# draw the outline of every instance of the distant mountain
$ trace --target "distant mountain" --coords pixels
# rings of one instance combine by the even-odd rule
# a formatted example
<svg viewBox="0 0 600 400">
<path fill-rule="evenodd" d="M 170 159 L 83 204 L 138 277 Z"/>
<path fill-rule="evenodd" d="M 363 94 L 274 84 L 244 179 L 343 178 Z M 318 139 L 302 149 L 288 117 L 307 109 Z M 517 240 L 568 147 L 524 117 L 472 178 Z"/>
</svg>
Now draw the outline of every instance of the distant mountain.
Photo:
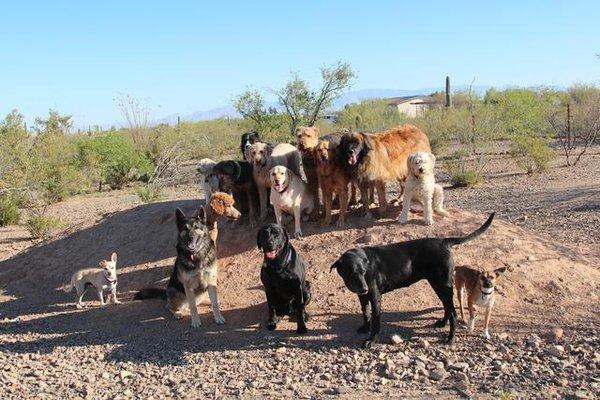
<svg viewBox="0 0 600 400">
<path fill-rule="evenodd" d="M 350 91 L 345 93 L 336 100 L 333 105 L 333 110 L 339 110 L 348 104 L 355 103 L 365 100 L 379 98 L 385 98 L 416 95 L 427 95 L 437 91 L 443 91 L 445 87 L 435 87 L 433 88 L 426 88 L 410 90 L 394 89 L 365 89 Z M 200 121 L 228 117 L 236 118 L 240 116 L 233 106 L 229 105 L 202 111 L 198 111 L 185 115 L 180 115 L 182 121 Z M 178 114 L 173 114 L 156 121 L 158 123 L 166 123 L 171 125 L 176 123 Z M 476 93 L 482 94 L 491 87 L 489 86 L 479 85 L 472 88 Z M 453 86 L 453 91 L 461 91 L 470 89 L 468 85 Z M 272 102 L 267 102 L 266 106 L 279 108 L 279 104 Z"/>
</svg>

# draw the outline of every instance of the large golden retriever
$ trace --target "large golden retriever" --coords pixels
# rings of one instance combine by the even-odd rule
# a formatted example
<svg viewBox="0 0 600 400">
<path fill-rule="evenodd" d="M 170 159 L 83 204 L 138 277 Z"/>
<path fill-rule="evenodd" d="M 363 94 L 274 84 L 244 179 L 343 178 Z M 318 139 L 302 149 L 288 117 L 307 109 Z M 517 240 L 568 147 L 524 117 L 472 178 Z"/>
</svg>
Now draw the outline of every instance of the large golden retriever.
<svg viewBox="0 0 600 400">
<path fill-rule="evenodd" d="M 426 135 L 419 129 L 412 125 L 402 125 L 377 134 L 371 134 L 359 132 L 348 133 L 343 136 L 340 143 L 340 155 L 350 170 L 353 178 L 358 183 L 361 190 L 361 198 L 365 212 L 370 217 L 368 196 L 367 195 L 368 185 L 373 183 L 378 195 L 380 216 L 384 215 L 387 211 L 385 184 L 396 179 L 402 186 L 408 172 L 407 167 L 407 159 L 411 153 L 420 151 L 431 152 L 429 141 Z"/>
</svg>

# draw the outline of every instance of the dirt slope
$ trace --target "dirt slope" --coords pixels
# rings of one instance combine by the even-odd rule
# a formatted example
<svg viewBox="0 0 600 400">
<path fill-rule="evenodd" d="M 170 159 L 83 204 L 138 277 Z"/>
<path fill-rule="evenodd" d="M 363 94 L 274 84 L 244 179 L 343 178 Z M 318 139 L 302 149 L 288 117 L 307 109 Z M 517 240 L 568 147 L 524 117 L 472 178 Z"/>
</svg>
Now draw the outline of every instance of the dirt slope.
<svg viewBox="0 0 600 400">
<path fill-rule="evenodd" d="M 197 332 L 189 332 L 189 320 L 173 321 L 159 301 L 131 302 L 133 292 L 147 285 L 164 284 L 175 256 L 175 206 L 191 212 L 200 204 L 198 200 L 188 199 L 144 205 L 82 220 L 77 229 L 51 241 L 30 248 L 0 263 L 1 304 L 0 342 L 5 355 L 0 360 L 0 367 L 8 372 L 8 385 L 25 380 L 35 386 L 14 386 L 11 395 L 29 395 L 52 391 L 68 395 L 110 397 L 114 390 L 126 388 L 133 394 L 160 395 L 206 394 L 289 395 L 308 395 L 317 388 L 310 381 L 302 380 L 303 373 L 292 359 L 300 357 L 311 370 L 340 357 L 337 349 L 341 349 L 358 364 L 358 360 L 368 356 L 356 349 L 361 338 L 353 332 L 360 322 L 358 300 L 344 288 L 338 274 L 328 272 L 330 265 L 344 251 L 355 246 L 387 243 L 429 236 L 461 235 L 478 228 L 488 215 L 483 213 L 471 213 L 450 208 L 451 216 L 427 227 L 415 222 L 402 227 L 391 218 L 368 222 L 353 214 L 347 230 L 323 229 L 316 223 L 304 224 L 305 239 L 292 241 L 309 265 L 308 277 L 314 290 L 308 336 L 296 338 L 291 323 L 281 323 L 279 332 L 267 333 L 261 325 L 266 318 L 265 298 L 259 279 L 261 256 L 255 245 L 255 230 L 226 223 L 221 226 L 218 248 L 220 266 L 219 289 L 222 310 L 228 324 L 221 326 L 214 324 L 207 305 L 201 308 L 202 329 Z M 456 262 L 490 269 L 505 265 L 511 268 L 500 284 L 498 304 L 492 319 L 491 333 L 509 332 L 514 338 L 533 333 L 542 334 L 555 324 L 583 332 L 598 329 L 600 308 L 597 295 L 600 283 L 597 261 L 584 251 L 528 232 L 499 218 L 485 235 L 454 250 Z M 435 341 L 444 333 L 429 326 L 442 314 L 441 305 L 425 282 L 384 296 L 384 333 L 380 341 L 387 344 L 392 334 Z M 76 268 L 94 265 L 113 251 L 119 254 L 119 289 L 122 305 L 99 308 L 92 293 L 85 298 L 95 302 L 85 310 L 74 310 L 74 293 L 66 294 L 59 290 Z M 288 388 L 286 382 L 266 379 L 276 387 L 253 387 L 250 383 L 269 370 L 268 364 L 282 342 L 302 355 L 284 359 L 279 367 L 296 387 Z M 465 330 L 459 330 L 458 342 L 482 345 L 479 339 L 466 337 Z M 325 386 L 322 393 L 347 393 L 341 383 L 339 387 Z M 111 376 L 123 383 L 111 390 L 104 387 Z M 428 393 L 444 394 L 443 387 L 428 385 Z M 225 368 L 239 378 L 219 379 Z M 415 388 L 405 387 L 400 392 L 409 396 Z M 372 390 L 357 383 L 352 390 Z M 289 390 L 273 393 L 279 384 Z M 192 392 L 178 393 L 187 384 Z M 206 379 L 194 378 L 194 373 L 201 373 Z M 174 374 L 173 384 L 164 377 Z"/>
</svg>

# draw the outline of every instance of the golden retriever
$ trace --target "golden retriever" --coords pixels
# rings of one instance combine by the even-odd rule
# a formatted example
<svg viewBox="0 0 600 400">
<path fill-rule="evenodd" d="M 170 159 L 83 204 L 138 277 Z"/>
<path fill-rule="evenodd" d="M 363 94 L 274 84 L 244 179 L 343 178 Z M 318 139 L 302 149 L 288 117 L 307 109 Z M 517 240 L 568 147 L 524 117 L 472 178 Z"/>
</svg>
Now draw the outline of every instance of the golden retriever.
<svg viewBox="0 0 600 400">
<path fill-rule="evenodd" d="M 322 139 L 314 149 L 314 157 L 317 163 L 317 173 L 320 187 L 322 192 L 325 209 L 325 214 L 323 222 L 323 226 L 328 226 L 331 222 L 331 211 L 334 193 L 338 195 L 340 206 L 340 211 L 337 226 L 344 227 L 349 200 L 348 189 L 351 179 L 348 170 L 337 156 L 335 143 Z"/>
<path fill-rule="evenodd" d="M 407 159 L 410 154 L 419 151 L 431 152 L 429 141 L 426 135 L 419 129 L 412 125 L 402 125 L 377 134 L 371 134 L 359 132 L 347 133 L 342 137 L 340 145 L 340 154 L 346 165 L 351 170 L 352 176 L 358 183 L 361 190 L 361 198 L 366 216 L 370 217 L 368 198 L 367 194 L 368 184 L 373 184 L 378 194 L 380 216 L 386 215 L 387 209 L 385 184 L 393 180 L 398 180 L 401 186 L 408 173 L 407 166 Z"/>
<path fill-rule="evenodd" d="M 310 213 L 314 206 L 314 199 L 308 190 L 305 182 L 297 175 L 292 171 L 284 166 L 279 165 L 272 168 L 270 172 L 271 191 L 270 196 L 270 200 L 275 212 L 276 222 L 282 226 L 282 216 L 283 212 L 294 216 L 295 224 L 295 237 L 299 239 L 302 235 L 301 226 L 301 219 L 302 213 Z"/>
</svg>

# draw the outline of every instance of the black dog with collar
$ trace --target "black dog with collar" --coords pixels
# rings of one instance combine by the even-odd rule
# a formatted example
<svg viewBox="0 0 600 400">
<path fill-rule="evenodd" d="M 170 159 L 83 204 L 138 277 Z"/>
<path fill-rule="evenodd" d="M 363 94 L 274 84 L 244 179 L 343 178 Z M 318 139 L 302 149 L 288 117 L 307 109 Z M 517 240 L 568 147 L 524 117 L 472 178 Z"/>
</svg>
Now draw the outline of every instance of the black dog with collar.
<svg viewBox="0 0 600 400">
<path fill-rule="evenodd" d="M 252 173 L 252 165 L 246 161 L 241 161 L 230 160 L 218 162 L 213 168 L 213 173 L 217 176 L 219 183 L 219 190 L 233 195 L 235 202 L 240 207 L 240 211 L 244 214 L 249 214 L 250 224 L 254 225 L 258 202 L 258 194 Z"/>
<path fill-rule="evenodd" d="M 370 334 L 363 344 L 364 348 L 369 348 L 381 330 L 381 295 L 396 289 L 409 286 L 423 279 L 427 280 L 443 304 L 445 316 L 435 323 L 435 327 L 443 327 L 450 321 L 450 331 L 445 341 L 450 343 L 454 340 L 456 321 L 456 313 L 453 301 L 454 262 L 450 248 L 455 245 L 462 244 L 484 233 L 490 226 L 494 217 L 493 212 L 484 224 L 472 233 L 462 237 L 436 238 L 427 238 L 408 241 L 381 246 L 371 246 L 347 250 L 330 268 L 336 269 L 349 290 L 358 295 L 363 316 L 363 323 L 357 332 Z"/>
<path fill-rule="evenodd" d="M 304 309 L 311 299 L 309 282 L 305 280 L 306 274 L 305 263 L 290 242 L 287 232 L 284 228 L 276 224 L 267 224 L 260 229 L 257 235 L 257 247 L 263 251 L 264 258 L 261 270 L 261 281 L 265 288 L 269 314 L 266 328 L 273 331 L 282 316 L 289 315 L 291 320 L 297 322 L 297 334 L 303 334 L 307 333 L 306 322 L 309 318 Z"/>
</svg>

